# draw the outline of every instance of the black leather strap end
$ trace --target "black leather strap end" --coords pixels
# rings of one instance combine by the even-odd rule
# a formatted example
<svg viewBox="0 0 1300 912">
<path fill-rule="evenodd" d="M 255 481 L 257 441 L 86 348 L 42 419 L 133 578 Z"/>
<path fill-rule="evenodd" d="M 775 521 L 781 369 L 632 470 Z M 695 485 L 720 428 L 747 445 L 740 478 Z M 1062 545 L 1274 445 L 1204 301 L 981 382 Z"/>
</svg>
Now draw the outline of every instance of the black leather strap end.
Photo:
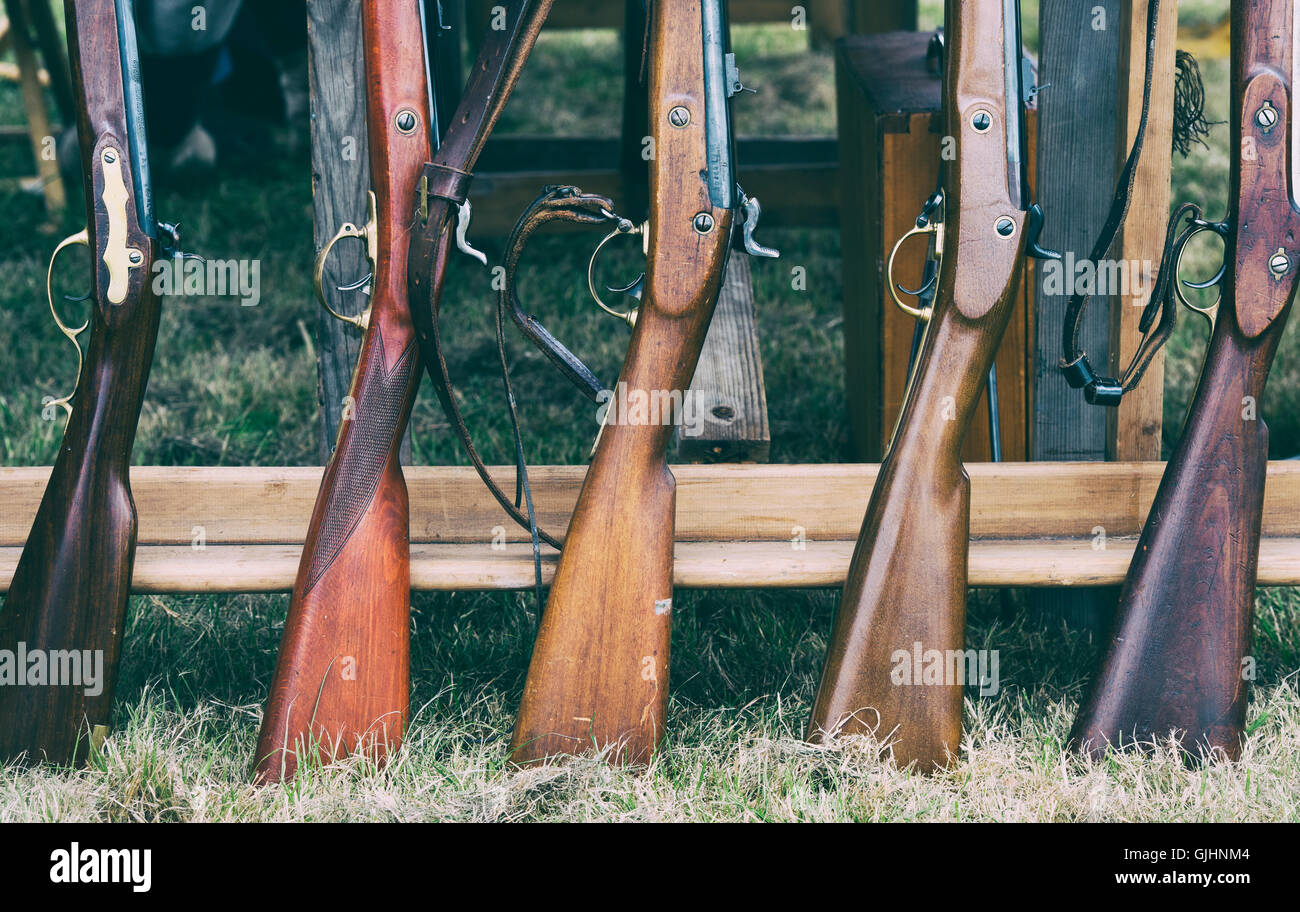
<svg viewBox="0 0 1300 912">
<path fill-rule="evenodd" d="M 1115 407 L 1120 404 L 1124 391 L 1122 385 L 1116 380 L 1109 378 L 1101 378 L 1087 385 L 1084 390 L 1086 401 L 1090 404 L 1108 407 Z"/>
<path fill-rule="evenodd" d="M 1072 362 L 1061 361 L 1060 368 L 1069 386 L 1075 389 L 1084 388 L 1097 381 L 1098 377 L 1088 361 L 1086 354 L 1081 354 Z"/>
</svg>

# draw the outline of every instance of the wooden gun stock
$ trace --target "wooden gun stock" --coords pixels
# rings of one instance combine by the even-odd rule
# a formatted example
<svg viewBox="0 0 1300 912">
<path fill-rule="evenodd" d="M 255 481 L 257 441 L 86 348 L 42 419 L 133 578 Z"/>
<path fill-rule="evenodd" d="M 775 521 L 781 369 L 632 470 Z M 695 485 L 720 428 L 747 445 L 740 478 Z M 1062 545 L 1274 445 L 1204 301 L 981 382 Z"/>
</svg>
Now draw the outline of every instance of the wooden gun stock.
<svg viewBox="0 0 1300 912">
<path fill-rule="evenodd" d="M 717 298 L 732 231 L 733 211 L 713 205 L 707 182 L 701 4 L 687 1 L 656 5 L 651 46 L 651 123 L 657 151 L 651 167 L 651 214 L 646 291 L 619 382 L 618 399 L 612 401 L 568 531 L 531 660 L 512 742 L 516 762 L 609 747 L 618 762 L 644 762 L 662 735 L 666 715 L 672 602 L 675 483 L 665 455 L 673 433 L 672 418 L 657 406 L 687 393 Z M 659 417 L 633 418 L 634 398 L 655 402 Z M 689 123 L 671 127 L 668 111 L 680 107 L 689 112 Z M 697 218 L 711 220 L 708 230 L 696 230 Z"/>
<path fill-rule="evenodd" d="M 316 502 L 296 580 L 258 746 L 255 775 L 260 782 L 291 778 L 305 753 L 327 761 L 356 751 L 381 764 L 400 746 L 409 711 L 410 558 L 408 494 L 400 462 L 400 448 L 422 372 L 407 302 L 406 263 L 417 176 L 431 152 L 420 18 L 415 3 L 368 0 L 363 6 L 371 170 L 375 199 L 375 258 L 368 323 L 337 441 Z"/>
<path fill-rule="evenodd" d="M 1233 173 L 1223 297 L 1201 377 L 1181 438 L 1162 479 L 1125 582 L 1111 644 L 1074 727 L 1071 738 L 1076 748 L 1100 757 L 1107 748 L 1177 736 L 1189 758 L 1205 753 L 1237 758 L 1244 729 L 1247 689 L 1244 665 L 1250 642 L 1268 446 L 1267 427 L 1256 411 L 1294 297 L 1300 258 L 1300 211 L 1294 206 L 1288 155 L 1294 32 L 1292 3 L 1233 1 L 1233 115 L 1240 153 Z"/>
<path fill-rule="evenodd" d="M 842 595 L 808 731 L 812 740 L 835 734 L 874 732 L 881 740 L 890 739 L 899 766 L 916 761 L 923 770 L 946 764 L 959 749 L 962 717 L 963 657 L 969 526 L 969 482 L 961 462 L 960 449 L 1011 313 L 1013 293 L 1026 243 L 1027 215 L 1009 197 L 1005 118 L 1019 116 L 1018 99 L 1007 99 L 1003 66 L 1004 21 L 991 4 L 948 3 L 948 58 L 945 98 L 950 134 L 957 138 L 958 156 L 944 183 L 947 250 L 943 252 L 933 310 L 896 431 L 875 484 Z"/>
<path fill-rule="evenodd" d="M 110 727 L 136 539 L 136 515 L 128 480 L 130 456 L 154 350 L 160 310 L 151 282 L 159 244 L 139 221 L 133 170 L 140 166 L 130 145 L 115 3 L 66 0 L 67 31 L 76 84 L 80 143 L 87 204 L 87 246 L 94 260 L 89 343 L 63 442 L 0 617 L 0 649 L 32 655 L 42 651 L 50 664 L 65 649 L 70 657 L 65 670 L 80 667 L 80 679 L 47 684 L 17 683 L 0 686 L 0 760 L 26 754 L 29 759 L 62 763 L 79 762 Z M 92 669 L 99 669 L 98 681 L 86 680 Z"/>
<path fill-rule="evenodd" d="M 1241 665 L 1249 649 L 1267 458 L 1268 430 L 1262 418 L 1252 416 L 1254 402 L 1259 401 L 1281 333 L 1281 321 L 1257 340 L 1246 339 L 1235 324 L 1232 307 L 1221 309 L 1199 387 L 1180 442 L 1165 471 L 1126 578 L 1112 642 L 1070 737 L 1082 749 L 1100 757 L 1110 744 L 1120 746 L 1174 735 L 1190 739 L 1189 752 L 1206 748 L 1236 758 L 1244 725 L 1248 690 Z"/>
</svg>

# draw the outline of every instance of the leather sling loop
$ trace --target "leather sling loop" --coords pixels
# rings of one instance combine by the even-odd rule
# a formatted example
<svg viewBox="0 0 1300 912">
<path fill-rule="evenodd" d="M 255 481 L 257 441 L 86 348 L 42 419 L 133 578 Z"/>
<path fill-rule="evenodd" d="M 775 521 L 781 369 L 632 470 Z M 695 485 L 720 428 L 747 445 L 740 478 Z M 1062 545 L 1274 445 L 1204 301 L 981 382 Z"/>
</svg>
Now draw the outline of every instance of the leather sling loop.
<svg viewBox="0 0 1300 912">
<path fill-rule="evenodd" d="M 412 217 L 407 276 L 411 316 L 422 355 L 439 400 L 476 470 L 505 511 L 525 528 L 529 521 L 495 486 L 471 441 L 450 381 L 439 329 L 441 294 L 452 241 L 450 224 L 469 194 L 473 167 L 516 82 L 552 4 L 552 0 L 511 0 L 507 6 L 503 29 L 488 29 L 460 104 L 452 118 L 434 161 L 425 165 L 417 186 L 416 209 Z M 535 542 L 535 568 L 540 590 L 540 551 Z M 558 548 L 559 543 L 547 535 L 546 542 Z"/>
<path fill-rule="evenodd" d="M 1152 358 L 1171 332 L 1176 315 L 1171 319 L 1161 319 L 1154 337 L 1146 338 L 1121 379 L 1100 377 L 1090 363 L 1086 353 L 1079 350 L 1079 335 L 1085 310 L 1092 294 L 1075 290 L 1067 305 L 1063 330 L 1063 356 L 1059 366 L 1071 388 L 1084 388 L 1087 400 L 1094 404 L 1117 406 L 1123 394 L 1135 386 Z M 1091 262 L 1096 264 L 1109 254 L 1129 211 L 1149 118 L 1159 20 L 1160 0 L 1150 0 L 1148 8 L 1147 43 L 1142 108 L 1137 132 L 1118 182 L 1109 214 L 1090 255 Z M 1146 306 L 1141 323 L 1145 334 L 1154 316 L 1150 311 L 1154 303 L 1159 307 L 1172 307 L 1171 294 L 1158 299 L 1154 293 Z M 1172 280 L 1163 274 L 1166 268 L 1171 268 L 1170 248 L 1166 247 L 1156 288 L 1167 287 Z"/>
<path fill-rule="evenodd" d="M 498 297 L 496 328 L 498 351 L 511 424 L 516 460 L 516 486 L 514 502 L 517 509 L 522 498 L 527 514 L 527 526 L 533 542 L 536 590 L 539 608 L 542 604 L 539 539 L 545 537 L 549 544 L 555 539 L 539 529 L 529 481 L 516 400 L 510 373 L 505 334 L 507 312 L 525 335 L 552 363 L 561 373 L 593 402 L 600 402 L 600 394 L 605 388 L 590 369 L 542 325 L 538 319 L 523 309 L 516 290 L 516 271 L 528 241 L 538 229 L 551 222 L 568 222 L 586 225 L 600 225 L 621 221 L 612 211 L 612 201 L 602 196 L 587 194 L 572 186 L 547 186 L 522 214 L 513 229 L 507 242 L 502 289 Z"/>
</svg>

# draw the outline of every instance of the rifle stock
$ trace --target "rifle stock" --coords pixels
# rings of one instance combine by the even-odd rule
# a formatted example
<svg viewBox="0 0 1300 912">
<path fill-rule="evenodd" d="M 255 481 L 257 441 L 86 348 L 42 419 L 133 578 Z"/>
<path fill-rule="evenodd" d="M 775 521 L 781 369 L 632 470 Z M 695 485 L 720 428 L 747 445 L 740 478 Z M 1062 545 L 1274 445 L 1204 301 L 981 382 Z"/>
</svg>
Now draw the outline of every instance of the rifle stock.
<svg viewBox="0 0 1300 912">
<path fill-rule="evenodd" d="M 1110 645 L 1071 734 L 1075 748 L 1100 757 L 1109 748 L 1176 736 L 1189 758 L 1204 754 L 1238 757 L 1244 729 L 1248 690 L 1243 666 L 1249 650 L 1268 448 L 1268 429 L 1256 410 L 1294 298 L 1300 253 L 1295 236 L 1300 228 L 1288 158 L 1294 31 L 1292 4 L 1233 1 L 1233 116 L 1240 153 L 1232 177 L 1222 297 L 1198 387 L 1180 439 L 1163 476 L 1126 579 Z"/>
<path fill-rule="evenodd" d="M 296 580 L 257 750 L 256 779 L 265 782 L 292 778 L 303 755 L 330 761 L 356 751 L 381 764 L 400 746 L 409 713 L 410 558 L 408 494 L 400 462 L 401 445 L 422 372 L 407 300 L 406 275 L 408 244 L 417 177 L 431 150 L 421 22 L 416 3 L 369 0 L 362 5 L 367 79 L 367 116 L 375 210 L 372 290 L 366 330 L 335 447 L 318 494 Z M 410 114 L 414 124 L 398 120 Z"/>
<path fill-rule="evenodd" d="M 0 686 L 0 760 L 21 756 L 58 763 L 76 763 L 109 731 L 136 541 L 136 513 L 129 486 L 130 456 L 153 355 L 160 313 L 159 301 L 152 288 L 152 267 L 160 245 L 142 219 L 142 201 L 136 195 L 149 190 L 127 121 L 127 101 L 115 3 L 68 0 L 65 5 L 70 56 L 73 65 L 87 212 L 87 246 L 94 260 L 89 343 L 56 462 L 0 616 L 0 649 L 26 652 L 69 650 L 97 665 L 102 658 L 102 675 L 94 688 L 78 683 Z M 141 254 L 138 263 L 126 260 L 129 250 Z"/>
<path fill-rule="evenodd" d="M 702 9 L 698 2 L 659 3 L 654 10 L 651 43 L 650 106 L 656 153 L 649 172 L 653 210 L 650 221 L 646 289 L 618 386 L 628 400 L 611 403 L 570 524 L 535 646 L 512 740 L 512 757 L 521 764 L 589 748 L 612 748 L 614 760 L 633 764 L 647 759 L 662 735 L 667 709 L 676 482 L 667 464 L 667 447 L 674 431 L 671 421 L 619 422 L 620 411 L 635 397 L 683 396 L 691 381 L 719 292 L 732 232 L 733 212 L 712 202 L 707 181 Z M 679 106 L 691 112 L 686 126 L 669 126 L 669 110 Z M 697 231 L 694 222 L 703 214 L 713 221 L 710 231 Z"/>
<path fill-rule="evenodd" d="M 949 133 L 957 139 L 957 155 L 943 183 L 945 232 L 950 247 L 942 253 L 934 304 L 895 435 L 874 486 L 841 598 L 807 734 L 814 741 L 831 735 L 872 732 L 890 743 L 899 766 L 916 762 L 923 770 L 946 765 L 960 747 L 963 682 L 962 676 L 969 527 L 969 482 L 959 454 L 1013 307 L 1013 293 L 1031 225 L 1022 203 L 1011 195 L 1005 123 L 1019 116 L 1019 98 L 1008 97 L 1003 48 L 1008 32 L 1003 15 L 982 4 L 947 3 L 947 69 L 944 101 Z M 1010 222 L 1015 229 L 1005 235 L 994 226 Z"/>
</svg>

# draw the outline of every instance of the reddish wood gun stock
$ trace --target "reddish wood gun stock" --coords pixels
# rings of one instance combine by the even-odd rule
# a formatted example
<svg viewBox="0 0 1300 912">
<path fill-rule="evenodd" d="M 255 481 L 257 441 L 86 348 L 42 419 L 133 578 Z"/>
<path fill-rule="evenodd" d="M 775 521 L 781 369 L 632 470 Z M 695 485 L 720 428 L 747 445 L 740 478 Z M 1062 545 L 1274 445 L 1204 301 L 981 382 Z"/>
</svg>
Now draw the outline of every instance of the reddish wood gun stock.
<svg viewBox="0 0 1300 912">
<path fill-rule="evenodd" d="M 408 306 L 406 268 L 417 175 L 430 154 L 430 133 L 421 20 L 414 0 L 367 0 L 363 5 L 368 128 L 376 239 L 369 319 L 335 447 L 318 494 L 297 576 L 257 750 L 256 776 L 261 782 L 291 778 L 305 755 L 328 761 L 358 751 L 381 763 L 400 745 L 409 713 L 410 558 L 408 494 L 400 462 L 401 444 L 422 373 Z"/>
</svg>

